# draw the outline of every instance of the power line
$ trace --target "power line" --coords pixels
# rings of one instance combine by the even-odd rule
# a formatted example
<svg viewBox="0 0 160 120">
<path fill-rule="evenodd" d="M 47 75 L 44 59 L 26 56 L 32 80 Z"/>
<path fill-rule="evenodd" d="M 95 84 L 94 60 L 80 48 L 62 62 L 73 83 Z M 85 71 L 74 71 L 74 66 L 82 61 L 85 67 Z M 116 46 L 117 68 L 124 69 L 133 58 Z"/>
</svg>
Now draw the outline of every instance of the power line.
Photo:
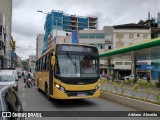
<svg viewBox="0 0 160 120">
<path fill-rule="evenodd" d="M 143 8 L 137 9 L 137 7 L 131 11 L 129 11 L 127 12 L 131 14 L 126 15 L 126 18 L 125 15 L 116 20 L 114 23 L 118 22 L 116 21 L 123 22 L 127 20 L 127 19 L 132 18 L 138 15 L 138 14 L 142 14 L 142 10 L 143 11 L 154 6 L 154 7 L 158 5 L 159 1 L 154 2 L 152 1 L 156 1 L 155 0 L 151 1 L 150 1 L 146 4 L 149 4 L 149 6 L 144 6 Z M 135 12 L 133 11 L 136 10 Z"/>
</svg>

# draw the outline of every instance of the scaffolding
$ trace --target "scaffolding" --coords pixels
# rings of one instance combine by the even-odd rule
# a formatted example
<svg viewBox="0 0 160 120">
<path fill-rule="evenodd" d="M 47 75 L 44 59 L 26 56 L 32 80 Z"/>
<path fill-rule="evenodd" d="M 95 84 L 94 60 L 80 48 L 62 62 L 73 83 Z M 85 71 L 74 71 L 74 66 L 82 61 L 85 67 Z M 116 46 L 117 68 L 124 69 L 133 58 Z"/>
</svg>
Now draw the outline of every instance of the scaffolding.
<svg viewBox="0 0 160 120">
<path fill-rule="evenodd" d="M 95 17 L 87 17 L 72 15 L 63 13 L 63 11 L 52 10 L 49 14 L 48 12 L 46 19 L 44 27 L 45 31 L 44 40 L 44 47 L 42 53 L 43 53 L 47 50 L 48 42 L 48 38 L 50 34 L 52 31 L 53 30 L 63 30 L 67 32 L 80 31 L 78 30 L 88 29 L 92 27 L 94 30 L 94 27 L 97 23 L 97 18 Z M 91 22 L 93 23 L 90 23 Z"/>
</svg>

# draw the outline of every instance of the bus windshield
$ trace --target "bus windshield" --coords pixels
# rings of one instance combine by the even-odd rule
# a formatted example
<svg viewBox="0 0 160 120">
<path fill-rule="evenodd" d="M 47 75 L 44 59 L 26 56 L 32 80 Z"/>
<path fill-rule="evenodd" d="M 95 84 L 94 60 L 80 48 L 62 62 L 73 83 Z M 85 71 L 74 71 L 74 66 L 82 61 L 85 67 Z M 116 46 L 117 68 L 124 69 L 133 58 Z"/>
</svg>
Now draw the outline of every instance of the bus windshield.
<svg viewBox="0 0 160 120">
<path fill-rule="evenodd" d="M 57 55 L 57 62 L 55 66 L 55 75 L 61 77 L 98 77 L 98 56 L 88 55 L 73 55 L 75 54 L 70 55 L 69 53 L 65 54 L 61 54 Z"/>
</svg>

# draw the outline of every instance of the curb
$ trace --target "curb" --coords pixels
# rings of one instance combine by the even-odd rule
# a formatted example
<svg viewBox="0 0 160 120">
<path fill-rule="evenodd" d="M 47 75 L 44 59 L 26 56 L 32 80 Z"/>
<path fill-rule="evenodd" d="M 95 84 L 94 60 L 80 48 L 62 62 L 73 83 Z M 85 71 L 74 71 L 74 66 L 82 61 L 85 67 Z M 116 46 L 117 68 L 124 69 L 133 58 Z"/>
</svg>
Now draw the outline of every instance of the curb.
<svg viewBox="0 0 160 120">
<path fill-rule="evenodd" d="M 101 90 L 101 95 L 100 97 L 105 99 L 113 101 L 127 106 L 140 110 L 145 111 L 160 111 L 160 105 L 156 105 L 151 103 L 146 102 L 134 99 L 132 99 L 130 98 L 117 95 L 105 92 L 102 92 Z"/>
</svg>

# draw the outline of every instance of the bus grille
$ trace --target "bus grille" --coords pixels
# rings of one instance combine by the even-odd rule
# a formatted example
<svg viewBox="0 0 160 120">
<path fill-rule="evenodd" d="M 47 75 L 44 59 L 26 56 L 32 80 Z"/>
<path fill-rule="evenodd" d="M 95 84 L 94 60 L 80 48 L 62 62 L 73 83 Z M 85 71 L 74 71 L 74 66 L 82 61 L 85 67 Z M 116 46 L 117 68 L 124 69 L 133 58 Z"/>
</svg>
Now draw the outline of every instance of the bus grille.
<svg viewBox="0 0 160 120">
<path fill-rule="evenodd" d="M 95 90 L 87 90 L 85 91 L 65 91 L 65 93 L 70 97 L 72 97 L 75 96 L 73 97 L 78 96 L 80 97 L 85 96 L 92 96 L 94 94 Z"/>
</svg>

